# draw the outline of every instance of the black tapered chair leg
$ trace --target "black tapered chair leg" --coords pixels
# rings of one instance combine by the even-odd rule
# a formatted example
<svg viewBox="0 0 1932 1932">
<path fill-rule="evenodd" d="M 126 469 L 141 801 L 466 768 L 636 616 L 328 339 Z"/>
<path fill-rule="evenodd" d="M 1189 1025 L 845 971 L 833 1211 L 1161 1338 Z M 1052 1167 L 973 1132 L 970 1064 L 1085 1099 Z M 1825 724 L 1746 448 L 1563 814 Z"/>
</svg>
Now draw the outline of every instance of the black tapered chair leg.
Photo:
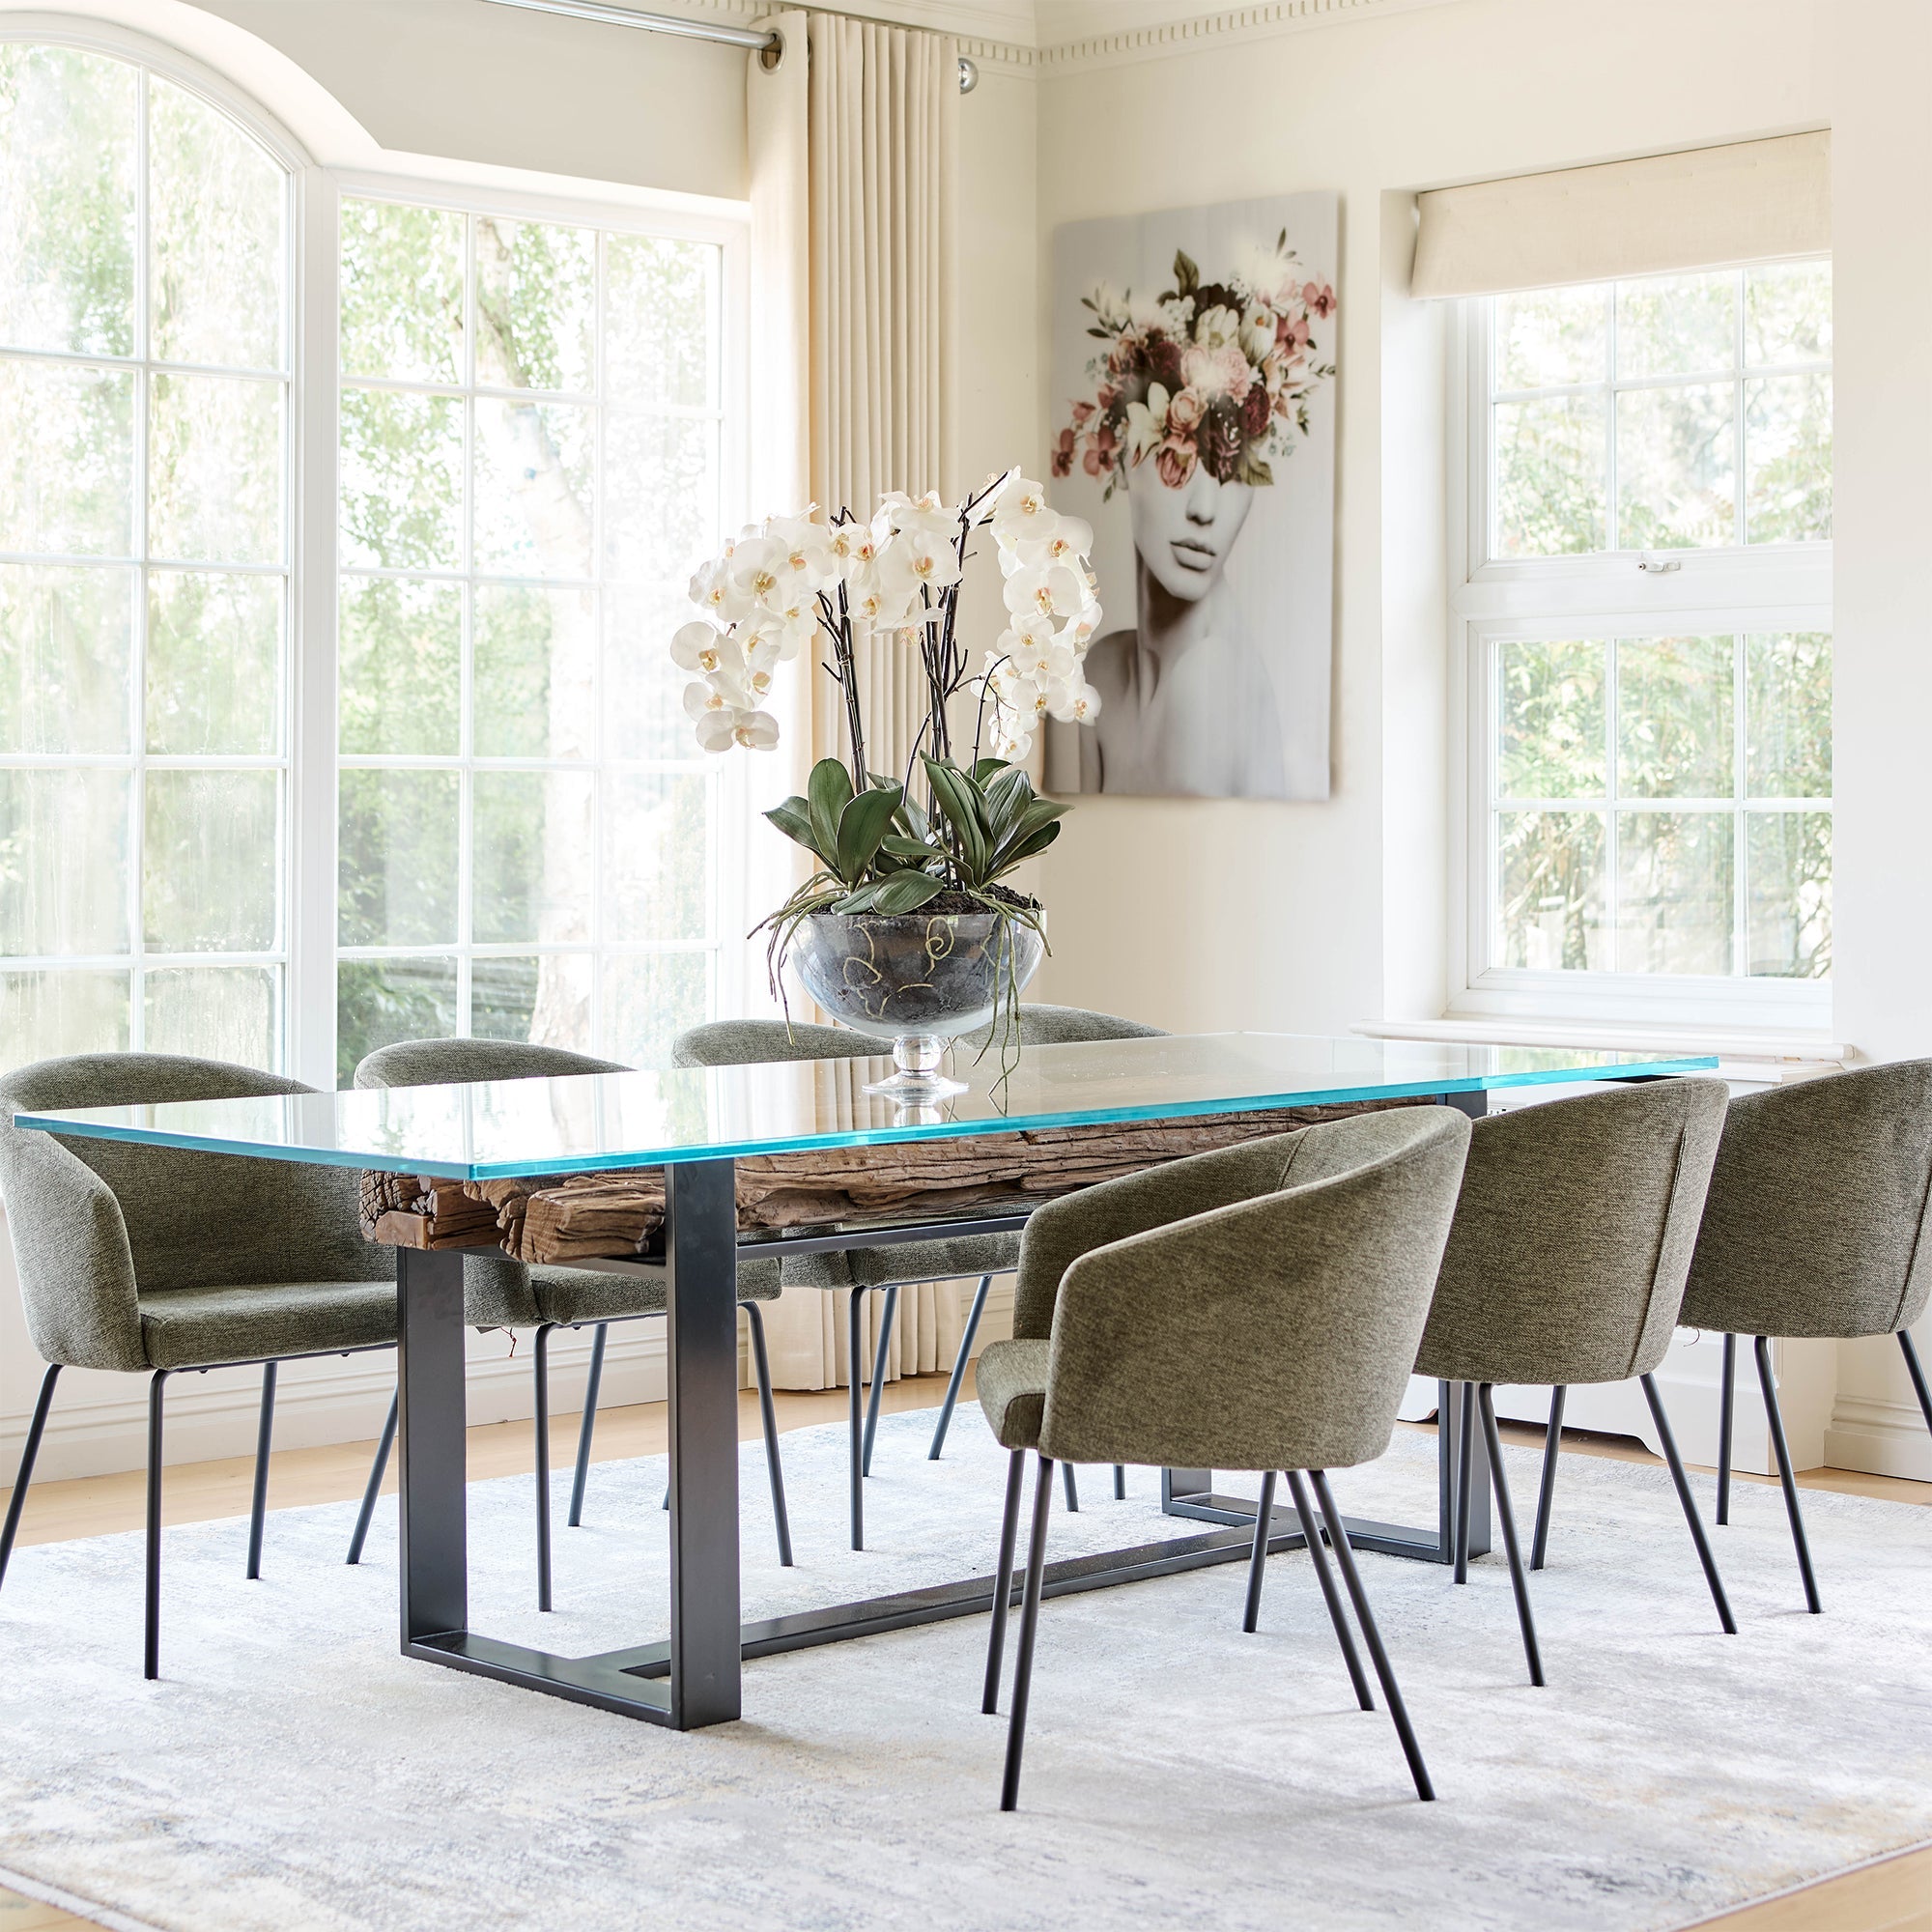
<svg viewBox="0 0 1932 1932">
<path fill-rule="evenodd" d="M 4 1581 L 22 1514 L 26 1495 L 44 1431 L 55 1385 L 61 1371 L 61 1364 L 49 1364 L 45 1371 L 25 1438 L 21 1457 L 4 1522 L 0 1529 L 0 1585 Z"/>
<path fill-rule="evenodd" d="M 1502 1457 L 1500 1436 L 1493 1406 L 1492 1383 L 1479 1384 L 1476 1394 L 1494 1492 L 1531 1686 L 1542 1687 L 1545 1681 L 1527 1584 Z"/>
<path fill-rule="evenodd" d="M 1723 1336 L 1719 1412 L 1716 1520 L 1719 1525 L 1728 1525 L 1731 1484 L 1735 1397 L 1736 1335 L 1728 1332 Z"/>
<path fill-rule="evenodd" d="M 253 1482 L 246 1573 L 247 1580 L 259 1579 L 266 1513 L 270 1458 L 271 1450 L 277 1365 L 273 1360 L 264 1363 Z"/>
<path fill-rule="evenodd" d="M 1011 1812 L 1016 1806 L 1030 1696 L 1030 1685 L 1043 1580 L 1048 1521 L 1050 1517 L 1053 1462 L 1042 1455 L 1038 1460 L 1033 1518 L 1000 1808 Z"/>
<path fill-rule="evenodd" d="M 600 1322 L 595 1325 L 575 1464 L 571 1501 L 568 1516 L 568 1526 L 581 1526 L 608 1336 L 608 1323 Z"/>
<path fill-rule="evenodd" d="M 1276 1479 L 1275 1472 L 1270 1470 L 1264 1473 L 1251 1552 L 1243 1624 L 1244 1633 L 1254 1633 L 1257 1628 L 1268 1544 L 1271 1530 Z"/>
<path fill-rule="evenodd" d="M 963 1381 L 993 1278 L 990 1273 L 981 1276 L 969 1310 L 946 1394 L 943 1400 L 927 1459 L 939 1461 Z"/>
<path fill-rule="evenodd" d="M 1013 1564 L 1024 1478 L 1025 1450 L 1010 1451 L 1002 1524 L 998 1563 L 995 1575 L 986 1665 L 982 1696 L 982 1714 L 997 1714 L 1005 1637 L 1013 1587 Z"/>
<path fill-rule="evenodd" d="M 1323 1549 L 1323 1538 L 1299 1471 L 1285 1472 L 1319 1584 L 1359 1704 L 1364 1711 L 1375 1711 L 1376 1704 L 1356 1647 L 1340 1593 Z"/>
<path fill-rule="evenodd" d="M 1558 1385 L 1553 1388 L 1539 1490 L 1538 1506 L 1530 1564 L 1531 1570 L 1540 1570 L 1545 1567 L 1560 1445 L 1561 1426 L 1567 1396 L 1567 1386 Z"/>
<path fill-rule="evenodd" d="M 1472 1476 L 1474 1407 L 1470 1383 L 1453 1384 L 1458 1389 L 1456 1510 L 1454 1529 L 1454 1582 L 1460 1585 L 1467 1583 L 1472 1498 Z"/>
<path fill-rule="evenodd" d="M 552 1569 L 552 1534 L 550 1480 L 548 1346 L 553 1324 L 542 1324 L 536 1328 L 533 1352 L 535 1477 L 537 1539 L 538 1608 L 549 1612 L 553 1606 Z"/>
<path fill-rule="evenodd" d="M 1897 1337 L 1917 1397 L 1929 1431 L 1932 1431 L 1932 1392 L 1910 1332 L 1906 1330 L 1899 1330 Z M 0 1557 L 0 1575 L 4 1575 L 4 1559 Z"/>
<path fill-rule="evenodd" d="M 1126 1496 L 1125 1470 L 1124 1465 L 1117 1463 L 1113 1465 L 1114 1475 L 1114 1494 L 1116 1500 L 1124 1500 Z"/>
<path fill-rule="evenodd" d="M 1064 1462 L 1060 1464 L 1066 1510 L 1070 1513 L 1078 1513 L 1080 1506 L 1077 1482 L 1073 1465 Z"/>
<path fill-rule="evenodd" d="M 1756 1365 L 1807 1609 L 1811 1614 L 1820 1614 L 1822 1605 L 1816 1584 L 1789 1448 L 1783 1426 L 1769 1352 L 1769 1337 L 1757 1336 L 1753 1345 Z"/>
<path fill-rule="evenodd" d="M 779 1559 L 782 1568 L 794 1566 L 783 1480 L 779 1434 L 764 1328 L 760 1308 L 754 1302 L 740 1303 L 748 1320 L 768 1466 L 768 1476 L 775 1517 Z"/>
<path fill-rule="evenodd" d="M 886 1368 L 895 1322 L 899 1290 L 895 1284 L 884 1289 L 879 1331 L 874 1350 L 871 1382 L 867 1401 L 861 1465 L 862 1475 L 868 1476 L 879 1414 L 882 1391 L 886 1378 Z"/>
<path fill-rule="evenodd" d="M 351 1567 L 359 1563 L 397 1431 L 399 1392 L 393 1393 L 372 1463 L 356 1522 L 346 1560 Z"/>
<path fill-rule="evenodd" d="M 864 1386 L 863 1310 L 866 1291 L 856 1288 L 849 1292 L 847 1309 L 848 1339 L 849 1503 L 851 1548 L 856 1551 L 864 1548 L 863 1449 Z"/>
<path fill-rule="evenodd" d="M 170 1370 L 158 1369 L 152 1376 L 149 1396 L 146 1527 L 144 1642 L 144 1679 L 157 1680 L 160 1598 L 161 1501 L 163 1448 L 163 1396 Z"/>
<path fill-rule="evenodd" d="M 1710 1544 L 1698 1512 L 1663 1405 L 1652 1375 L 1645 1374 L 1639 1379 L 1662 1441 L 1664 1456 L 1723 1631 L 1727 1634 L 1736 1634 L 1736 1624 Z"/>
<path fill-rule="evenodd" d="M 1337 1508 L 1322 1470 L 1307 1472 L 1326 1523 L 1332 1548 L 1412 1776 L 1419 1800 L 1433 1801 L 1435 1793 L 1392 1667 L 1360 1579 L 1342 1516 Z"/>
</svg>

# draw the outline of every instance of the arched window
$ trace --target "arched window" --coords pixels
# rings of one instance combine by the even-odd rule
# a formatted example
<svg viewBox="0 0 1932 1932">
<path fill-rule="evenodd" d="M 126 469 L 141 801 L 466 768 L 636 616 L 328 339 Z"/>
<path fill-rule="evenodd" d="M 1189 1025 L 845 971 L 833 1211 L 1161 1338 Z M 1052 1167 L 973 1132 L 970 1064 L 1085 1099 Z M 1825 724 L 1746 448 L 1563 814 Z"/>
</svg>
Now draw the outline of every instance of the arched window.
<svg viewBox="0 0 1932 1932">
<path fill-rule="evenodd" d="M 232 115 L 194 88 L 136 61 L 76 45 L 0 41 L 0 1063 L 89 1049 L 147 1047 L 279 1065 L 285 1034 L 291 623 L 291 171 Z"/>
</svg>

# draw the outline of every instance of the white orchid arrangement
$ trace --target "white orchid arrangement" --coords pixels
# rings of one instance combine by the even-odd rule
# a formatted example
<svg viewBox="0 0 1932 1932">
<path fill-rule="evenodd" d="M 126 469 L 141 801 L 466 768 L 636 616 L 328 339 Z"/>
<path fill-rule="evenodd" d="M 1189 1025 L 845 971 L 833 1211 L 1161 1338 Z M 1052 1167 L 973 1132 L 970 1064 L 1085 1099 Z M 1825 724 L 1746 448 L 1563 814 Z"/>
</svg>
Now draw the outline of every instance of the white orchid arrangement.
<svg viewBox="0 0 1932 1932">
<path fill-rule="evenodd" d="M 814 508 L 750 526 L 692 578 L 691 598 L 703 614 L 676 631 L 670 646 L 674 663 L 694 674 L 683 700 L 705 751 L 770 750 L 780 741 L 779 721 L 765 705 L 779 666 L 823 649 L 822 667 L 841 691 L 848 759 L 820 759 L 806 790 L 765 815 L 816 859 L 817 870 L 768 921 L 774 980 L 799 923 L 819 913 L 896 915 L 982 911 L 1039 930 L 1039 906 L 996 882 L 1055 840 L 1066 807 L 1037 797 L 1022 766 L 1042 717 L 1091 724 L 1100 706 L 1083 667 L 1101 615 L 1089 556 L 1094 535 L 1085 522 L 1054 513 L 1041 487 L 1012 469 L 994 476 L 956 505 L 892 492 L 866 522 L 844 509 L 826 519 Z M 900 778 L 872 771 L 856 668 L 860 642 L 882 632 L 918 659 L 926 684 L 926 710 Z M 998 549 L 1008 622 L 975 676 L 958 630 L 958 605 L 974 532 L 989 526 Z M 955 761 L 950 710 L 962 690 L 977 697 L 970 759 Z"/>
</svg>

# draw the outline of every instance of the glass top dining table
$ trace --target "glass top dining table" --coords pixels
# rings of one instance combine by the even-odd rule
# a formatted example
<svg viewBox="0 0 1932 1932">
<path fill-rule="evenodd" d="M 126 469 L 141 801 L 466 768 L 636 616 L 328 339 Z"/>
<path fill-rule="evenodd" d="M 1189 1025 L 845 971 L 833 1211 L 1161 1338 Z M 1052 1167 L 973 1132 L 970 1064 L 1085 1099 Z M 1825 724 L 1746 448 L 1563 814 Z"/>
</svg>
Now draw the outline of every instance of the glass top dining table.
<svg viewBox="0 0 1932 1932">
<path fill-rule="evenodd" d="M 951 1070 L 967 1089 L 936 1104 L 908 1106 L 863 1089 L 892 1069 L 886 1057 L 24 1113 L 14 1124 L 59 1135 L 465 1180 L 662 1165 L 666 1197 L 664 1281 L 668 1427 L 670 1576 L 668 1637 L 582 1658 L 500 1640 L 469 1628 L 463 1250 L 397 1248 L 401 1636 L 404 1655 L 683 1730 L 739 1718 L 744 1660 L 990 1610 L 999 1587 L 990 1576 L 752 1623 L 740 1620 L 737 1269 L 745 1254 L 1018 1230 L 1023 1216 L 838 1230 L 811 1240 L 739 1240 L 734 1164 L 740 1156 L 1367 1101 L 1436 1101 L 1481 1117 L 1497 1091 L 1574 1083 L 1654 1079 L 1710 1071 L 1710 1057 L 1231 1032 L 1027 1047 L 1011 1065 L 955 1047 Z M 1240 1558 L 1256 1537 L 1256 1504 L 1214 1493 L 1211 1470 L 1162 1470 L 1163 1509 L 1208 1528 L 1048 1567 L 1046 1594 L 1086 1590 Z M 1444 1562 L 1466 1395 L 1441 1384 L 1436 1522 L 1429 1527 L 1348 1520 L 1355 1547 Z M 1488 1548 L 1487 1464 L 1479 1436 L 1471 1449 L 1470 1553 Z M 1299 1548 L 1299 1522 L 1285 1510 L 1270 1517 L 1268 1548 Z M 588 1264 L 620 1272 L 643 1263 Z"/>
</svg>

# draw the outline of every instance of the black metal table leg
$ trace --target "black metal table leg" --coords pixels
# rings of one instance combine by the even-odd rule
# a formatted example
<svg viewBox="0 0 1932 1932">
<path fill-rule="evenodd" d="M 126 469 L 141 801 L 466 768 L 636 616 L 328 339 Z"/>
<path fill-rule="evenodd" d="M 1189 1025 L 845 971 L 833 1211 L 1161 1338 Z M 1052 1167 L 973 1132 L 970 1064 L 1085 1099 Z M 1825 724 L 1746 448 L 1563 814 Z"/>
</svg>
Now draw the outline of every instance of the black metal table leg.
<svg viewBox="0 0 1932 1932">
<path fill-rule="evenodd" d="M 463 1316 L 463 1258 L 461 1252 L 398 1249 L 397 1254 L 399 1556 L 402 1641 L 406 1655 L 424 1640 L 464 1633 L 467 1622 L 466 1394 Z"/>
</svg>

